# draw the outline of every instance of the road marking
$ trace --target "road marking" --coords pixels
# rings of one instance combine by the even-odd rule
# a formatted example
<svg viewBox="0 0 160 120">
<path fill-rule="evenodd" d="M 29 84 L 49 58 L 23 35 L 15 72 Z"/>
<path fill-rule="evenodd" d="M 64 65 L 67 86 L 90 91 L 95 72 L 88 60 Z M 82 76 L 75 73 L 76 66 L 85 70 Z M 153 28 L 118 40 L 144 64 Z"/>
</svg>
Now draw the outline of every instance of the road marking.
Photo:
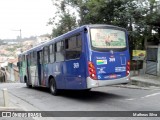
<svg viewBox="0 0 160 120">
<path fill-rule="evenodd" d="M 160 94 L 160 91 L 159 93 L 155 93 L 148 95 L 147 95 L 143 97 L 141 97 L 142 99 L 145 98 L 152 97 Z"/>
<path fill-rule="evenodd" d="M 129 98 L 131 99 L 124 99 L 129 101 L 133 100 L 136 100 L 133 98 Z"/>
</svg>

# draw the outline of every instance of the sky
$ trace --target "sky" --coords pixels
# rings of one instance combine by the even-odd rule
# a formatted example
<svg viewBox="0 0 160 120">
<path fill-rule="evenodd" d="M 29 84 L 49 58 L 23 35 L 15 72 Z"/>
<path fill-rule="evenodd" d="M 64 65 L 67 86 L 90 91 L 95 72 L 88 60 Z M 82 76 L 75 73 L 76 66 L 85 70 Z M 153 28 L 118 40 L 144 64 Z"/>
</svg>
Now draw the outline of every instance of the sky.
<svg viewBox="0 0 160 120">
<path fill-rule="evenodd" d="M 52 3 L 52 0 L 0 0 L 0 39 L 15 39 L 20 35 L 20 31 L 19 30 L 21 29 L 22 38 L 27 37 L 33 36 L 37 36 L 48 33 L 51 34 L 52 30 L 52 26 L 47 26 L 47 22 L 50 20 L 48 19 L 54 17 L 54 13 L 55 9 Z"/>
</svg>

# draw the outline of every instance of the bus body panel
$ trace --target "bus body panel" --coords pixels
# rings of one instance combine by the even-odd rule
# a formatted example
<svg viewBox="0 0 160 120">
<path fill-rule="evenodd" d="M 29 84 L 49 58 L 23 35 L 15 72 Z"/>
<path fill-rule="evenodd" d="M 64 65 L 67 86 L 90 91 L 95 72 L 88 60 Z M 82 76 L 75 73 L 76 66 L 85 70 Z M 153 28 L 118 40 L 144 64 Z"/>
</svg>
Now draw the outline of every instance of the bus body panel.
<svg viewBox="0 0 160 120">
<path fill-rule="evenodd" d="M 64 74 L 64 62 L 56 62 L 54 66 L 55 70 L 54 68 L 54 76 L 56 83 L 58 89 L 65 89 L 65 85 Z"/>
<path fill-rule="evenodd" d="M 23 61 L 22 64 L 22 71 L 24 77 L 26 74 L 26 67 L 27 69 L 26 61 Z"/>
<path fill-rule="evenodd" d="M 64 64 L 65 63 L 59 62 L 54 63 L 44 64 L 41 71 L 43 72 L 41 72 L 42 86 L 50 87 L 49 86 L 49 78 L 52 77 L 53 77 L 56 82 L 57 88 L 60 89 L 65 89 L 66 84 L 65 86 L 64 73 L 64 69 L 63 71 L 64 67 L 63 68 Z"/>
<path fill-rule="evenodd" d="M 31 85 L 32 83 L 31 78 L 30 65 L 28 57 L 29 59 L 29 55 L 27 55 L 27 81 L 25 81 L 29 84 L 27 85 Z"/>
<path fill-rule="evenodd" d="M 74 60 L 66 61 L 65 66 L 64 73 L 66 84 L 66 89 L 84 89 L 86 88 L 85 81 L 85 71 L 84 58 L 79 58 L 81 59 Z"/>
<path fill-rule="evenodd" d="M 112 52 L 114 53 L 106 52 L 94 52 L 93 50 L 92 55 L 92 61 L 95 66 L 98 80 L 112 80 L 120 78 L 126 77 L 126 67 L 127 63 L 129 60 L 128 51 L 124 51 L 123 53 L 121 52 Z"/>
<path fill-rule="evenodd" d="M 39 67 L 41 67 L 41 75 L 40 73 L 41 77 L 41 81 L 40 79 L 41 86 L 46 86 L 46 73 L 44 73 L 48 71 L 46 69 L 47 67 L 48 66 L 42 63 Z"/>
<path fill-rule="evenodd" d="M 92 52 L 91 63 L 92 61 L 96 69 L 96 73 L 97 79 L 95 80 L 89 77 L 88 77 L 86 78 L 87 84 L 87 88 L 100 87 L 100 86 L 111 85 L 115 84 L 128 83 L 129 81 L 129 75 L 126 76 L 126 69 L 127 61 L 129 61 L 128 49 L 122 53 L 120 52 L 116 52 L 112 54 L 108 52 L 109 53 L 103 52 L 104 53 L 96 52 Z M 112 58 L 114 59 L 109 59 Z M 89 76 L 89 74 L 87 75 Z"/>
</svg>

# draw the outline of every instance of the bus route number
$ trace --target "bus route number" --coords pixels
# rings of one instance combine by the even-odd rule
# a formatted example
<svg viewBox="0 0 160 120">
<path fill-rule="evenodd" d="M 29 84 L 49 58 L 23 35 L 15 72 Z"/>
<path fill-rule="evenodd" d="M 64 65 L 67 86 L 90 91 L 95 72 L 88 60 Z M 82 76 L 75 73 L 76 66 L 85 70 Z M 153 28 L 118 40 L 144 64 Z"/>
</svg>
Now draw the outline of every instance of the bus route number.
<svg viewBox="0 0 160 120">
<path fill-rule="evenodd" d="M 73 68 L 76 68 L 74 69 L 79 68 L 79 63 L 73 63 Z"/>
<path fill-rule="evenodd" d="M 115 62 L 115 58 L 109 58 L 109 62 Z"/>
</svg>

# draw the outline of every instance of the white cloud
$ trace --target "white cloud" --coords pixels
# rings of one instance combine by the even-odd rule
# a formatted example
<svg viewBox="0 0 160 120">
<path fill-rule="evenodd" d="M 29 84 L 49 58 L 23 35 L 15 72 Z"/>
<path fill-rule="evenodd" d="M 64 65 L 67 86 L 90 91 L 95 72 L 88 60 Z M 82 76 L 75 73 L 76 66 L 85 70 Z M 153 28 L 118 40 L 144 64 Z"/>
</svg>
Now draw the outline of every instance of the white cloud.
<svg viewBox="0 0 160 120">
<path fill-rule="evenodd" d="M 0 39 L 11 38 L 16 38 L 19 34 L 19 32 L 17 31 L 12 31 L 21 29 L 22 31 L 22 37 L 28 37 L 34 35 L 38 35 L 47 33 L 51 33 L 52 27 L 50 26 L 46 26 L 46 25 L 50 18 L 54 16 L 54 7 L 51 0 L 0 0 Z"/>
</svg>

